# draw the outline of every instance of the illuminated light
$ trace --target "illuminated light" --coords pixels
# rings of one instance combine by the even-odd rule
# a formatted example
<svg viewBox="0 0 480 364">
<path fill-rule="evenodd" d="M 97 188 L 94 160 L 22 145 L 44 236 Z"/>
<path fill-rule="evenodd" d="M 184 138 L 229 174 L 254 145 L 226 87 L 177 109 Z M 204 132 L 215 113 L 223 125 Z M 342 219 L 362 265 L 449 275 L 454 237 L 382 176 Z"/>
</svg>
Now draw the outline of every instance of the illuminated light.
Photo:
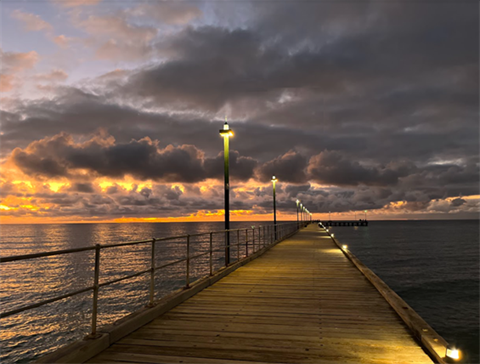
<svg viewBox="0 0 480 364">
<path fill-rule="evenodd" d="M 451 347 L 447 347 L 446 350 L 446 355 L 447 357 L 455 360 L 459 360 L 460 358 L 460 350 Z"/>
<path fill-rule="evenodd" d="M 334 234 L 332 232 L 331 237 L 334 238 Z"/>
<path fill-rule="evenodd" d="M 222 130 L 219 131 L 221 137 L 233 137 L 234 135 L 233 131 L 230 129 L 228 124 L 226 120 Z"/>
<path fill-rule="evenodd" d="M 274 176 L 273 176 L 271 181 L 275 183 L 276 182 L 279 180 Z"/>
<path fill-rule="evenodd" d="M 349 249 L 348 248 L 348 246 L 346 245 L 342 245 L 342 249 L 345 250 Z"/>
</svg>

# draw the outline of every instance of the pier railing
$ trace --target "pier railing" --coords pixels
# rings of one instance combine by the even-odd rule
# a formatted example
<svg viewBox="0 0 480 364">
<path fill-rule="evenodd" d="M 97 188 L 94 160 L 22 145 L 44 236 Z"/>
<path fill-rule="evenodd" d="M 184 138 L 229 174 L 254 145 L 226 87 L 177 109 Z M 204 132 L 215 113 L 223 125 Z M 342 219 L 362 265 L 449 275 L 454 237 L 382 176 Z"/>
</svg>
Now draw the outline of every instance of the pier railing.
<svg viewBox="0 0 480 364">
<path fill-rule="evenodd" d="M 271 225 L 259 226 L 255 227 L 215 231 L 162 238 L 154 238 L 146 240 L 104 245 L 98 244 L 94 246 L 6 257 L 0 257 L 0 263 L 6 263 L 75 253 L 89 251 L 94 251 L 93 285 L 31 304 L 19 307 L 0 313 L 0 319 L 4 318 L 87 292 L 93 291 L 91 326 L 90 337 L 95 337 L 97 333 L 97 319 L 100 288 L 140 276 L 150 274 L 149 295 L 147 306 L 155 306 L 155 288 L 156 272 L 171 266 L 185 264 L 184 288 L 187 289 L 195 282 L 191 282 L 191 261 L 207 255 L 210 276 L 226 266 L 237 262 L 289 236 L 298 230 L 299 226 L 296 222 Z M 103 250 L 121 247 L 131 246 L 135 245 L 150 245 L 150 268 L 115 279 L 100 283 L 100 258 Z M 186 249 L 184 257 L 161 265 L 156 265 L 155 247 L 161 242 L 172 241 L 180 239 L 184 240 Z M 207 251 L 198 252 L 191 248 L 193 237 L 206 237 L 209 242 Z M 225 262 L 230 262 L 215 270 L 213 262 L 213 253 L 225 251 Z M 213 247 L 214 236 L 223 235 L 225 244 L 217 249 Z M 235 256 L 231 254 L 233 247 L 233 251 Z"/>
</svg>

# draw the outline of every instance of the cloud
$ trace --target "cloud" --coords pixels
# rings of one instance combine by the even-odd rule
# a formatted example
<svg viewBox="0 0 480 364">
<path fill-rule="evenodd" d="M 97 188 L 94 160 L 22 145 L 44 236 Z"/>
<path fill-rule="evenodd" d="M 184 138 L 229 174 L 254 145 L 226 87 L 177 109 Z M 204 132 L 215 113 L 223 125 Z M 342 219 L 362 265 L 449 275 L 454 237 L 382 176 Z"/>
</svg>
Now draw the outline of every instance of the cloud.
<svg viewBox="0 0 480 364">
<path fill-rule="evenodd" d="M 69 47 L 71 42 L 72 38 L 67 37 L 64 35 L 58 35 L 60 36 L 56 36 L 53 38 L 53 42 L 59 46 L 59 47 L 64 48 L 64 49 Z"/>
<path fill-rule="evenodd" d="M 36 75 L 35 77 L 38 81 L 47 82 L 60 82 L 64 81 L 68 78 L 68 74 L 64 71 L 60 69 L 54 69 L 48 73 L 44 73 Z"/>
<path fill-rule="evenodd" d="M 82 170 L 99 177 L 122 178 L 126 176 L 131 176 L 139 180 L 151 180 L 167 182 L 181 182 L 192 183 L 204 180 L 208 178 L 220 178 L 223 174 L 223 156 L 212 159 L 205 158 L 202 151 L 191 145 L 184 145 L 178 146 L 168 145 L 164 148 L 159 148 L 158 141 L 153 141 L 148 137 L 138 140 L 132 140 L 126 143 L 117 143 L 111 136 L 101 133 L 82 143 L 77 143 L 70 134 L 62 133 L 50 138 L 46 138 L 32 143 L 24 149 L 17 148 L 13 150 L 10 161 L 24 173 L 39 178 L 54 178 L 59 177 L 82 178 Z M 238 152 L 233 151 L 231 155 L 232 177 L 237 177 L 244 181 L 252 177 L 254 168 L 257 163 L 254 159 L 239 156 Z"/>
<path fill-rule="evenodd" d="M 152 54 L 152 41 L 157 33 L 157 28 L 150 26 L 143 26 L 130 23 L 124 14 L 118 14 L 114 15 L 102 16 L 91 15 L 83 19 L 78 15 L 73 18 L 73 24 L 77 27 L 88 33 L 91 37 L 85 41 L 85 45 L 95 47 L 95 56 L 99 59 L 132 61 L 142 59 Z"/>
<path fill-rule="evenodd" d="M 53 0 L 53 2 L 67 8 L 79 7 L 84 6 L 95 5 L 102 1 L 103 0 Z"/>
<path fill-rule="evenodd" d="M 307 165 L 307 158 L 294 150 L 291 150 L 283 155 L 265 163 L 260 167 L 256 171 L 258 179 L 263 182 L 269 182 L 274 174 L 281 182 L 300 183 L 304 183 L 308 181 L 305 172 L 305 168 Z"/>
<path fill-rule="evenodd" d="M 135 16 L 148 18 L 168 24 L 173 25 L 181 25 L 189 23 L 194 19 L 202 16 L 202 11 L 197 6 L 185 2 L 175 1 L 161 1 L 154 3 L 144 3 L 139 5 L 128 11 L 129 14 Z"/>
<path fill-rule="evenodd" d="M 14 78 L 13 75 L 8 75 L 0 74 L 0 92 L 5 92 L 10 91 L 13 87 L 13 82 Z"/>
<path fill-rule="evenodd" d="M 395 185 L 398 181 L 400 177 L 403 177 L 413 172 L 416 168 L 411 165 L 400 165 L 380 167 L 369 167 L 363 166 L 352 157 L 346 157 L 335 151 L 324 151 L 310 158 L 307 169 L 308 173 L 310 179 L 320 183 L 342 186 L 352 186 L 360 184 L 373 185 Z"/>
<path fill-rule="evenodd" d="M 45 21 L 38 15 L 30 13 L 26 13 L 19 10 L 14 10 L 12 13 L 12 17 L 18 20 L 23 23 L 24 29 L 27 31 L 43 31 L 47 33 L 50 33 L 54 30 L 51 24 Z"/>
<path fill-rule="evenodd" d="M 40 57 L 36 51 L 24 52 L 6 52 L 0 49 L 0 59 L 2 70 L 2 72 L 9 73 L 15 73 L 20 72 L 24 70 L 33 68 L 39 60 Z"/>
<path fill-rule="evenodd" d="M 37 52 L 33 51 L 23 53 L 21 52 L 5 52 L 0 48 L 0 63 L 1 67 L 0 80 L 0 92 L 7 92 L 13 90 L 18 80 L 18 75 L 34 67 L 39 60 L 39 56 Z"/>
</svg>

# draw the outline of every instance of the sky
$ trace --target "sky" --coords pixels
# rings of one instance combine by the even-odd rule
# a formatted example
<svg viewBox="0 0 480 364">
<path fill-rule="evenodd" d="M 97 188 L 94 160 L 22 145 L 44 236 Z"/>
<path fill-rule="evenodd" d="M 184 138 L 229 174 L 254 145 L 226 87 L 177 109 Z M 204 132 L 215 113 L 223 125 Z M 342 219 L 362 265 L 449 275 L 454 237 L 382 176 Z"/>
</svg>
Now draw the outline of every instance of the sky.
<svg viewBox="0 0 480 364">
<path fill-rule="evenodd" d="M 315 218 L 367 219 L 477 219 L 480 205 L 479 178 L 479 6 L 477 2 L 343 1 L 179 1 L 54 0 L 0 1 L 1 29 L 0 44 L 0 222 L 5 223 L 29 223 L 171 221 L 223 221 L 223 141 L 219 134 L 226 117 L 235 136 L 230 139 L 230 207 L 232 220 L 272 220 L 272 175 L 277 176 L 277 220 L 296 220 L 295 200 L 299 198 Z"/>
</svg>

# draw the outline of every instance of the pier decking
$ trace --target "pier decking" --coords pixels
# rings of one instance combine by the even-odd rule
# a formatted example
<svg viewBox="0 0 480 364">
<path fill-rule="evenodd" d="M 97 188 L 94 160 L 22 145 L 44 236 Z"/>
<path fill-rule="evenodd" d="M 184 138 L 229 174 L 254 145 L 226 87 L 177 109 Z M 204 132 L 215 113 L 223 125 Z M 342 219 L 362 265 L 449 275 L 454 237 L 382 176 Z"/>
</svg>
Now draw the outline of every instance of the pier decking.
<svg viewBox="0 0 480 364">
<path fill-rule="evenodd" d="M 136 331 L 128 335 L 88 361 L 90 363 L 261 363 L 431 363 L 432 361 L 413 338 L 408 328 L 378 291 L 342 252 L 322 229 L 313 224 L 290 238 L 280 243 L 267 252 Z"/>
</svg>

